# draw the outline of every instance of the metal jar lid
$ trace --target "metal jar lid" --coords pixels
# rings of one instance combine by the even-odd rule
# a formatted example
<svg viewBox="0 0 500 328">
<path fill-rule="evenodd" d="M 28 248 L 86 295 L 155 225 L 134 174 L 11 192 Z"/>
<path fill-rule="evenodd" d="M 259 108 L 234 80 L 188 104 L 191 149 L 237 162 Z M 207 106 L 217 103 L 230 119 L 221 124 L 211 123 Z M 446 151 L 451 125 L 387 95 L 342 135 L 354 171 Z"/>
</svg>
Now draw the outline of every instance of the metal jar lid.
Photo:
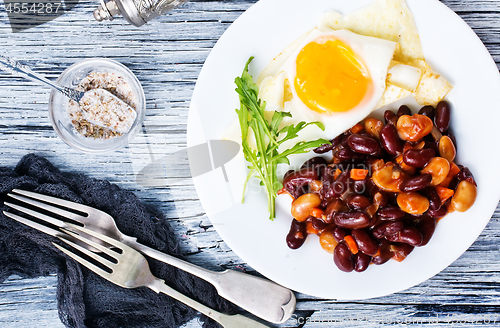
<svg viewBox="0 0 500 328">
<path fill-rule="evenodd" d="M 138 27 L 144 25 L 146 22 L 140 15 L 133 1 L 131 0 L 111 0 L 107 2 L 104 0 L 100 0 L 101 3 L 95 11 L 94 9 L 94 18 L 98 21 L 109 20 L 113 20 L 115 15 L 121 14 L 128 22 Z"/>
</svg>

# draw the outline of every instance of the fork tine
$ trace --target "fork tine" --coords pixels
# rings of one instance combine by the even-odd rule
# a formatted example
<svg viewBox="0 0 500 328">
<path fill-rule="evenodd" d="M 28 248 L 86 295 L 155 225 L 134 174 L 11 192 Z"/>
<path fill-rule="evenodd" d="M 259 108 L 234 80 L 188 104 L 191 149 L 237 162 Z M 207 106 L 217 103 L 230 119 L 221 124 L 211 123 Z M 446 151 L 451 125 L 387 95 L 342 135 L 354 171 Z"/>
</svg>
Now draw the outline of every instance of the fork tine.
<svg viewBox="0 0 500 328">
<path fill-rule="evenodd" d="M 80 231 L 84 233 L 97 239 L 99 239 L 105 242 L 110 245 L 123 250 L 123 251 L 127 251 L 128 249 L 132 250 L 132 248 L 117 240 L 89 229 L 82 227 L 76 225 L 71 223 L 67 223 L 68 226 L 72 228 L 72 230 L 79 231 Z"/>
<path fill-rule="evenodd" d="M 82 216 L 72 212 L 64 210 L 60 208 L 43 203 L 36 200 L 32 199 L 19 195 L 9 193 L 8 196 L 28 204 L 45 210 L 62 216 L 71 219 L 75 221 L 81 220 L 86 218 Z M 57 203 L 52 202 L 56 205 Z"/>
<path fill-rule="evenodd" d="M 34 192 L 18 189 L 13 189 L 12 192 L 18 194 L 26 196 L 35 199 L 62 206 L 75 209 L 82 212 L 86 213 L 94 209 L 91 207 L 78 203 L 46 195 L 41 194 Z"/>
<path fill-rule="evenodd" d="M 54 243 L 52 243 L 54 246 L 70 257 L 97 274 L 110 281 L 112 281 L 111 274 L 102 269 L 90 262 L 72 252 L 64 247 Z M 69 242 L 63 238 L 59 238 L 69 244 L 71 244 L 76 248 L 77 245 L 70 242 Z"/>
<path fill-rule="evenodd" d="M 81 236 L 69 230 L 64 230 L 65 233 L 78 240 L 114 258 L 120 257 L 120 254 L 113 251 L 107 247 L 101 245 L 87 238 Z M 93 237 L 101 239 L 102 235 L 98 234 L 92 234 Z M 78 227 L 74 225 L 70 225 L 71 228 L 74 228 L 74 230 L 80 230 L 79 227 Z M 91 256 L 91 255 L 85 252 L 85 254 Z M 86 233 L 86 232 L 82 230 L 82 232 Z M 95 254 L 92 251 L 91 254 Z M 97 261 L 97 258 L 93 258 L 96 259 Z M 97 257 L 100 258 L 102 257 Z"/>
<path fill-rule="evenodd" d="M 3 211 L 3 214 L 10 218 L 11 218 L 19 222 L 52 236 L 57 237 L 62 234 L 62 232 L 58 230 L 53 229 L 35 222 L 24 218 L 15 214 Z"/>
<path fill-rule="evenodd" d="M 61 227 L 67 227 L 66 223 L 63 221 L 54 218 L 43 214 L 24 207 L 8 202 L 4 202 L 5 205 L 24 213 L 32 216 L 56 226 Z M 4 212 L 5 215 L 9 216 L 10 213 Z M 25 223 L 24 220 L 23 223 Z"/>
</svg>

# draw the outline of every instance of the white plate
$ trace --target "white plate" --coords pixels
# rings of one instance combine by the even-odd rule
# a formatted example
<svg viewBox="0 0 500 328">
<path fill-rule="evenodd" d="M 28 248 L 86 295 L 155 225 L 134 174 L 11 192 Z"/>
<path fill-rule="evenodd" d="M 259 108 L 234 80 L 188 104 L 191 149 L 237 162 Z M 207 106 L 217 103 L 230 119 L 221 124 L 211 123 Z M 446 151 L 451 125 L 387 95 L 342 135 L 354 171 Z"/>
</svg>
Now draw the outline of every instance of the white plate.
<svg viewBox="0 0 500 328">
<path fill-rule="evenodd" d="M 500 77 L 496 66 L 487 50 L 472 30 L 453 12 L 437 0 L 407 0 L 416 22 L 427 61 L 455 86 L 447 98 L 453 104 L 452 125 L 458 144 L 458 162 L 470 168 L 478 182 L 478 197 L 474 206 L 467 213 L 453 213 L 440 221 L 433 237 L 427 246 L 418 248 L 403 262 L 390 261 L 382 266 L 371 266 L 363 273 L 343 273 L 336 268 L 331 255 L 321 249 L 316 236 L 311 237 L 298 251 L 286 247 L 285 238 L 290 226 L 289 201 L 284 197 L 279 197 L 277 218 L 273 221 L 268 220 L 266 195 L 258 186 L 251 185 L 245 203 L 241 205 L 239 196 L 236 192 L 244 179 L 241 158 L 236 158 L 224 166 L 226 173 L 220 168 L 195 179 L 195 185 L 203 206 L 218 233 L 237 255 L 266 277 L 294 290 L 319 297 L 348 300 L 377 297 L 400 291 L 420 283 L 440 272 L 467 250 L 484 229 L 496 207 L 500 196 L 499 152 L 495 149 L 498 142 L 498 123 L 500 119 Z M 255 78 L 275 56 L 297 37 L 317 25 L 320 15 L 330 9 L 335 9 L 345 14 L 353 10 L 370 4 L 371 0 L 348 1 L 317 0 L 306 3 L 302 0 L 261 0 L 235 21 L 222 36 L 207 59 L 198 79 L 191 103 L 188 126 L 188 144 L 193 145 L 220 138 L 228 125 L 236 118 L 235 109 L 239 105 L 234 83 L 235 77 L 240 75 L 245 63 L 250 56 L 256 56 L 250 71 Z M 225 183 L 224 172 L 228 175 L 229 183 Z"/>
</svg>

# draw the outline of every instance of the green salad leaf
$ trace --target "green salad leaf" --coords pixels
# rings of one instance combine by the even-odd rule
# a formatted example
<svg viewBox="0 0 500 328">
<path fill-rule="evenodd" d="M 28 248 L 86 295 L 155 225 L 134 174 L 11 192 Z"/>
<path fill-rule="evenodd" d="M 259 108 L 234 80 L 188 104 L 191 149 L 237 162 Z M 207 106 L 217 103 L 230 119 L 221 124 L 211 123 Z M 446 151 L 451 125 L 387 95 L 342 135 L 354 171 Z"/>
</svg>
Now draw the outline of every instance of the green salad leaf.
<svg viewBox="0 0 500 328">
<path fill-rule="evenodd" d="M 242 138 L 242 149 L 246 160 L 249 164 L 249 172 L 245 184 L 243 193 L 245 193 L 247 183 L 252 177 L 256 177 L 260 180 L 260 184 L 265 187 L 268 200 L 268 208 L 271 220 L 276 217 L 275 204 L 277 193 L 282 187 L 277 176 L 277 165 L 283 163 L 290 164 L 288 156 L 295 154 L 305 153 L 330 141 L 323 139 L 311 141 L 302 141 L 297 143 L 293 147 L 279 153 L 278 149 L 281 144 L 298 136 L 298 132 L 310 125 L 315 125 L 324 130 L 324 125 L 319 122 L 300 122 L 295 125 L 288 125 L 280 128 L 283 119 L 292 116 L 289 112 L 274 111 L 270 121 L 265 119 L 265 110 L 266 104 L 259 99 L 259 90 L 248 71 L 248 67 L 254 57 L 250 57 L 245 66 L 242 75 L 235 79 L 236 91 L 239 95 L 240 108 L 236 110 L 239 120 Z M 256 149 L 251 148 L 248 141 L 250 128 L 255 138 Z M 244 202 L 244 196 L 241 201 Z"/>
</svg>

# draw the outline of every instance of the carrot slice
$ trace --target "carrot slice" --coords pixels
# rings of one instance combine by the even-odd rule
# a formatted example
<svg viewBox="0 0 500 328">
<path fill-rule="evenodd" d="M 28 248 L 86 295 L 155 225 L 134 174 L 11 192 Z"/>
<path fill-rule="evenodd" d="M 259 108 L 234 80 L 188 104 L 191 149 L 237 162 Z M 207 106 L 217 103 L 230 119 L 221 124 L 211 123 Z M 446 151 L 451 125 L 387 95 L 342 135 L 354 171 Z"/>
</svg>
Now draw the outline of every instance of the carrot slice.
<svg viewBox="0 0 500 328">
<path fill-rule="evenodd" d="M 342 172 L 338 167 L 334 173 L 334 179 L 335 181 Z"/>
<path fill-rule="evenodd" d="M 368 170 L 364 169 L 351 169 L 350 174 L 351 179 L 356 180 L 364 180 L 368 174 L 369 172 Z"/>
<path fill-rule="evenodd" d="M 353 254 L 357 254 L 358 252 L 358 248 L 356 243 L 354 239 L 351 235 L 346 235 L 344 238 L 345 241 L 350 250 Z"/>
<path fill-rule="evenodd" d="M 399 252 L 395 252 L 392 254 L 394 254 L 392 258 L 393 259 L 397 261 L 398 262 L 402 262 L 406 257 Z"/>
<path fill-rule="evenodd" d="M 444 204 L 446 200 L 453 196 L 454 192 L 453 190 L 445 187 L 440 186 L 436 186 L 435 189 L 441 200 L 441 204 Z"/>
<path fill-rule="evenodd" d="M 316 218 L 317 218 L 321 219 L 324 214 L 324 211 L 322 209 L 318 208 L 312 208 L 310 211 L 310 215 Z"/>
<path fill-rule="evenodd" d="M 354 134 L 358 133 L 364 130 L 364 125 L 363 125 L 359 123 L 358 123 L 351 128 L 351 132 Z"/>
<path fill-rule="evenodd" d="M 293 200 L 295 199 L 286 189 L 284 186 L 282 189 L 278 190 L 277 195 L 288 194 L 292 199 Z"/>
<path fill-rule="evenodd" d="M 277 193 L 279 195 L 286 193 L 288 193 L 288 192 L 284 186 L 282 189 L 281 187 L 280 191 L 279 189 Z"/>
<path fill-rule="evenodd" d="M 450 167 L 449 176 L 455 177 L 453 176 L 455 176 L 460 172 L 460 168 L 453 162 L 450 162 Z"/>
</svg>

